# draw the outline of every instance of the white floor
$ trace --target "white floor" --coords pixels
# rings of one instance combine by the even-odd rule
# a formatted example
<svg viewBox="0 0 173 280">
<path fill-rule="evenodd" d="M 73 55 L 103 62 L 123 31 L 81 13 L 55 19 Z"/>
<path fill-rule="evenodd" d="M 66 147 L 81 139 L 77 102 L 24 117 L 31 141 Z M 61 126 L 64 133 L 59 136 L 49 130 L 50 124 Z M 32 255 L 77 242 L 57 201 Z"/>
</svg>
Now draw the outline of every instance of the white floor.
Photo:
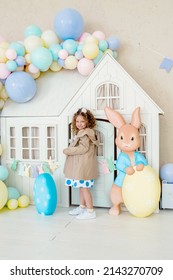
<svg viewBox="0 0 173 280">
<path fill-rule="evenodd" d="M 159 214 L 153 214 L 149 217 L 145 218 L 137 218 L 126 212 L 122 212 L 119 217 L 108 216 L 108 209 L 96 208 L 97 218 L 93 220 L 83 221 L 76 220 L 76 218 L 68 215 L 69 208 L 58 208 L 56 212 L 51 216 L 42 216 L 38 214 L 34 206 L 30 206 L 26 208 L 19 208 L 15 210 L 10 210 L 3 208 L 0 212 L 0 260 L 14 260 L 25 259 L 39 260 L 43 259 L 70 260 L 74 260 L 78 259 L 85 260 L 111 260 L 156 259 L 163 259 L 168 260 L 173 259 L 173 210 L 161 210 Z"/>
</svg>

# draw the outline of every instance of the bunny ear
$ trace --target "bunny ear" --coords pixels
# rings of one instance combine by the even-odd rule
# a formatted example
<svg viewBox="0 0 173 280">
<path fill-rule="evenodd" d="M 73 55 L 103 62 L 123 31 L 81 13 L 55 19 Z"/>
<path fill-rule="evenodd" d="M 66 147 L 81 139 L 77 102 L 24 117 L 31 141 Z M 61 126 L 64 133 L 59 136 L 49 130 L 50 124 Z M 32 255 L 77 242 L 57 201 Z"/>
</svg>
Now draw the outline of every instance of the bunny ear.
<svg viewBox="0 0 173 280">
<path fill-rule="evenodd" d="M 140 111 L 140 107 L 137 107 L 134 111 L 132 115 L 131 121 L 131 125 L 132 125 L 138 129 L 139 127 L 140 129 L 141 124 Z"/>
<path fill-rule="evenodd" d="M 126 124 L 125 120 L 124 119 L 120 113 L 116 111 L 115 111 L 109 107 L 105 107 L 105 109 L 104 110 L 107 117 L 110 122 L 117 128 L 119 128 Z"/>
</svg>

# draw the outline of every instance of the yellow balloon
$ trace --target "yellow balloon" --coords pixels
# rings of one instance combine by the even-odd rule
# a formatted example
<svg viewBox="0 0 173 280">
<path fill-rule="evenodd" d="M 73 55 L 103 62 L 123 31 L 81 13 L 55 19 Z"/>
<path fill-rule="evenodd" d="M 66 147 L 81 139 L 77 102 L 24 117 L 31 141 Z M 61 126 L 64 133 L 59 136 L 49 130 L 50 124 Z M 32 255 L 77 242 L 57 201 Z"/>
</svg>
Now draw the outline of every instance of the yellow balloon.
<svg viewBox="0 0 173 280">
<path fill-rule="evenodd" d="M 18 198 L 18 203 L 19 207 L 24 208 L 26 207 L 30 204 L 30 200 L 28 196 L 27 195 L 23 195 Z"/>
<path fill-rule="evenodd" d="M 6 49 L 1 47 L 0 48 L 0 63 L 6 63 L 8 59 L 6 57 L 5 52 L 6 54 Z"/>
<path fill-rule="evenodd" d="M 24 40 L 24 45 L 27 52 L 28 53 L 32 53 L 32 51 L 36 48 L 45 46 L 44 45 L 44 43 L 42 39 L 41 38 L 34 35 L 32 35 L 28 37 Z"/>
<path fill-rule="evenodd" d="M 55 44 L 59 44 L 59 40 L 56 34 L 53 30 L 47 30 L 43 32 L 41 36 L 42 39 L 44 43 L 44 46 L 48 48 L 52 45 Z"/>
<path fill-rule="evenodd" d="M 75 56 L 71 56 L 73 55 L 69 56 L 65 59 L 65 67 L 70 70 L 73 70 L 77 67 L 78 61 Z"/>
<path fill-rule="evenodd" d="M 61 70 L 62 68 L 63 67 L 59 65 L 57 61 L 53 61 L 50 67 L 50 70 L 54 72 L 57 72 Z"/>
<path fill-rule="evenodd" d="M 86 43 L 85 45 L 84 43 L 83 49 L 83 53 L 85 57 L 89 59 L 93 59 L 97 56 L 99 52 L 99 48 L 98 48 L 97 44 L 93 43 Z"/>
<path fill-rule="evenodd" d="M 8 197 L 8 191 L 6 186 L 0 179 L 0 209 L 2 209 L 5 205 L 7 201 Z"/>
<path fill-rule="evenodd" d="M 18 200 L 14 199 L 10 199 L 7 203 L 7 207 L 11 210 L 15 210 L 18 206 Z"/>
<path fill-rule="evenodd" d="M 85 40 L 85 43 L 94 43 L 98 45 L 98 40 L 95 36 L 89 35 L 88 35 Z"/>
<path fill-rule="evenodd" d="M 124 203 L 126 207 L 130 213 L 137 217 L 146 217 L 150 215 L 157 209 L 160 198 L 161 189 L 159 177 L 155 170 L 150 166 L 145 166 L 143 170 L 144 171 L 137 171 L 132 175 L 126 175 L 123 184 L 122 188 L 122 192 Z"/>
</svg>

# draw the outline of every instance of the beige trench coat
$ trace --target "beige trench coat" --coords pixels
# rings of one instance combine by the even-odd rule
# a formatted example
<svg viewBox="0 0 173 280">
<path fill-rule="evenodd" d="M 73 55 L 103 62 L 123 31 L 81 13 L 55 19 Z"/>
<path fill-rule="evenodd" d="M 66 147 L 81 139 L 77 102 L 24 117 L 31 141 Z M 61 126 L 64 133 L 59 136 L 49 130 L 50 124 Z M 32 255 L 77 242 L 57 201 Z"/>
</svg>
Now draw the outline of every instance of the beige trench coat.
<svg viewBox="0 0 173 280">
<path fill-rule="evenodd" d="M 94 129 L 86 128 L 79 131 L 75 139 L 70 145 L 69 147 L 63 150 L 63 153 L 67 155 L 65 164 L 64 169 L 64 173 L 66 178 L 74 179 L 79 180 L 85 180 L 96 179 L 98 176 L 98 167 L 96 153 L 96 148 L 98 145 L 98 140 L 96 140 Z"/>
</svg>

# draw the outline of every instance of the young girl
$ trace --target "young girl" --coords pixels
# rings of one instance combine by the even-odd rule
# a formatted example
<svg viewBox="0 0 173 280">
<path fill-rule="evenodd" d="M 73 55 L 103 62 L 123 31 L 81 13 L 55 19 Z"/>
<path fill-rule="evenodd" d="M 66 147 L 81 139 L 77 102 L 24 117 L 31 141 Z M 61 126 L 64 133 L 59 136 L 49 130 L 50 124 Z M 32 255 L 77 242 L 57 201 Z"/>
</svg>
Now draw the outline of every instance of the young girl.
<svg viewBox="0 0 173 280">
<path fill-rule="evenodd" d="M 67 155 L 64 169 L 64 173 L 66 178 L 65 185 L 70 186 L 74 188 L 79 188 L 80 198 L 80 206 L 68 212 L 70 215 L 74 215 L 78 219 L 91 219 L 96 218 L 96 214 L 93 208 L 92 196 L 90 190 L 94 185 L 94 179 L 96 179 L 98 175 L 97 161 L 96 154 L 96 148 L 98 145 L 98 141 L 96 138 L 95 133 L 93 129 L 95 127 L 96 123 L 95 119 L 92 113 L 88 110 L 84 108 L 81 108 L 74 114 L 72 124 L 72 128 L 75 135 L 73 140 L 69 147 L 63 150 L 63 153 Z"/>
</svg>

